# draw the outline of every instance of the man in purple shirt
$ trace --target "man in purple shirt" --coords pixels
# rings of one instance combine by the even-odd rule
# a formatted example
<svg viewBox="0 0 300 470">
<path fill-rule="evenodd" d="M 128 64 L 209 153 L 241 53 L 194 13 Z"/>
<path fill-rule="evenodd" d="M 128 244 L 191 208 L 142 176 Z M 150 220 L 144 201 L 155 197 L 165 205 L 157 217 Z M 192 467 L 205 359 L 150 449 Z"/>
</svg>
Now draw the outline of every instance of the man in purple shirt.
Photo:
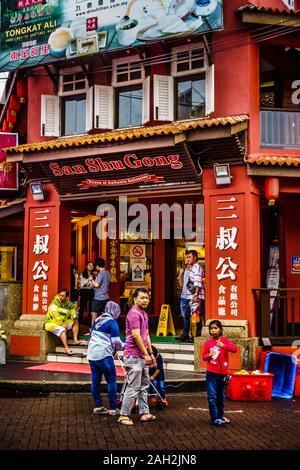
<svg viewBox="0 0 300 470">
<path fill-rule="evenodd" d="M 149 413 L 149 409 L 147 392 L 150 385 L 149 366 L 156 366 L 156 361 L 154 357 L 148 327 L 148 316 L 144 309 L 149 305 L 149 293 L 147 289 L 143 288 L 137 288 L 133 295 L 134 305 L 127 314 L 126 321 L 126 339 L 124 351 L 124 361 L 127 373 L 126 380 L 126 386 L 119 418 L 118 423 L 126 425 L 132 425 L 134 424 L 130 417 L 133 405 L 137 399 L 139 410 L 141 416 L 140 421 L 144 422 L 155 420 L 155 416 Z"/>
</svg>

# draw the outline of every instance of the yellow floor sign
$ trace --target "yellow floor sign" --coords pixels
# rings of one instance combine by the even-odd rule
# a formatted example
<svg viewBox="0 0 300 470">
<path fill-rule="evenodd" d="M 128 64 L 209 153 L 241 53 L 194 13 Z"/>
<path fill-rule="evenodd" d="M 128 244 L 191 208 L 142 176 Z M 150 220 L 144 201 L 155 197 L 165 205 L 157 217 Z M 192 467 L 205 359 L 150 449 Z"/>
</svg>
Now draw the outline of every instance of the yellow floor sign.
<svg viewBox="0 0 300 470">
<path fill-rule="evenodd" d="M 170 335 L 175 336 L 176 334 L 173 321 L 170 305 L 164 303 L 161 307 L 160 315 L 158 325 L 156 336 L 165 336 Z"/>
</svg>

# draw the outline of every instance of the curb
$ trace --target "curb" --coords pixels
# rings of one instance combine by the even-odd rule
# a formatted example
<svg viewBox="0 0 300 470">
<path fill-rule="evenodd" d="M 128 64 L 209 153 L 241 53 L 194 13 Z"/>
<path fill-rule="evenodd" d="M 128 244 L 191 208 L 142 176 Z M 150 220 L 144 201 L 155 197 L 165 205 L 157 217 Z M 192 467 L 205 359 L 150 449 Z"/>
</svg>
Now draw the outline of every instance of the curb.
<svg viewBox="0 0 300 470">
<path fill-rule="evenodd" d="M 56 382 L 35 381 L 2 380 L 4 381 L 0 381 L 0 396 L 15 395 L 17 396 L 30 394 L 47 395 L 51 393 L 90 393 L 90 382 L 85 381 L 83 382 L 78 381 L 76 382 L 64 382 L 60 381 Z M 191 379 L 182 381 L 178 380 L 166 380 L 166 389 L 169 394 L 197 392 L 201 392 L 205 391 L 205 379 L 195 380 Z M 101 391 L 105 393 L 107 390 L 106 383 L 101 383 Z M 118 392 L 119 394 L 123 383 L 124 382 L 117 382 Z"/>
</svg>

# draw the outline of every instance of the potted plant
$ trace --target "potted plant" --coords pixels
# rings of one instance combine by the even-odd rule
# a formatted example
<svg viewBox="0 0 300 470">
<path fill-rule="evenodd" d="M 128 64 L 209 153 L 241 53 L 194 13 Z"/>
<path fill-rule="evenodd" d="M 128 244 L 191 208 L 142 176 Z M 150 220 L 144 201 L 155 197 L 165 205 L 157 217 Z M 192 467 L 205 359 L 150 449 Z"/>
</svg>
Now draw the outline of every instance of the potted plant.
<svg viewBox="0 0 300 470">
<path fill-rule="evenodd" d="M 4 334 L 4 330 L 1 330 L 1 323 L 0 325 L 0 364 L 6 364 L 6 343 L 5 345 L 6 335 Z"/>
</svg>

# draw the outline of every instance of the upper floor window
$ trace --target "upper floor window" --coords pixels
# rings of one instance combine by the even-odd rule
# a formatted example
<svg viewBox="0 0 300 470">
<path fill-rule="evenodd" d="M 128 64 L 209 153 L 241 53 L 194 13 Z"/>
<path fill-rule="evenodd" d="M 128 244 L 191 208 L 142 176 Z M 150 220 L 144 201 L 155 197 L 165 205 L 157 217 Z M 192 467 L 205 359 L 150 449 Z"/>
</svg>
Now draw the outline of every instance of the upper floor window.
<svg viewBox="0 0 300 470">
<path fill-rule="evenodd" d="M 213 112 L 214 108 L 214 65 L 210 66 L 202 43 L 188 46 L 172 48 L 172 57 L 171 76 L 159 75 L 154 75 L 154 109 L 155 119 L 160 120 L 179 120 L 203 117 Z"/>
<path fill-rule="evenodd" d="M 58 95 L 42 95 L 41 104 L 42 108 L 41 117 L 41 133 L 43 136 L 76 135 L 81 134 L 86 132 L 86 95 L 88 88 L 88 82 L 84 74 L 80 68 L 65 69 L 61 71 L 59 79 L 59 90 Z"/>
<path fill-rule="evenodd" d="M 140 61 L 137 56 L 129 58 L 121 58 L 113 61 L 113 73 L 112 84 L 114 88 L 115 100 L 115 124 L 117 128 L 123 128 L 142 125 L 143 121 L 143 106 L 145 100 L 144 93 L 144 87 L 143 83 L 145 76 L 144 69 Z"/>
</svg>

